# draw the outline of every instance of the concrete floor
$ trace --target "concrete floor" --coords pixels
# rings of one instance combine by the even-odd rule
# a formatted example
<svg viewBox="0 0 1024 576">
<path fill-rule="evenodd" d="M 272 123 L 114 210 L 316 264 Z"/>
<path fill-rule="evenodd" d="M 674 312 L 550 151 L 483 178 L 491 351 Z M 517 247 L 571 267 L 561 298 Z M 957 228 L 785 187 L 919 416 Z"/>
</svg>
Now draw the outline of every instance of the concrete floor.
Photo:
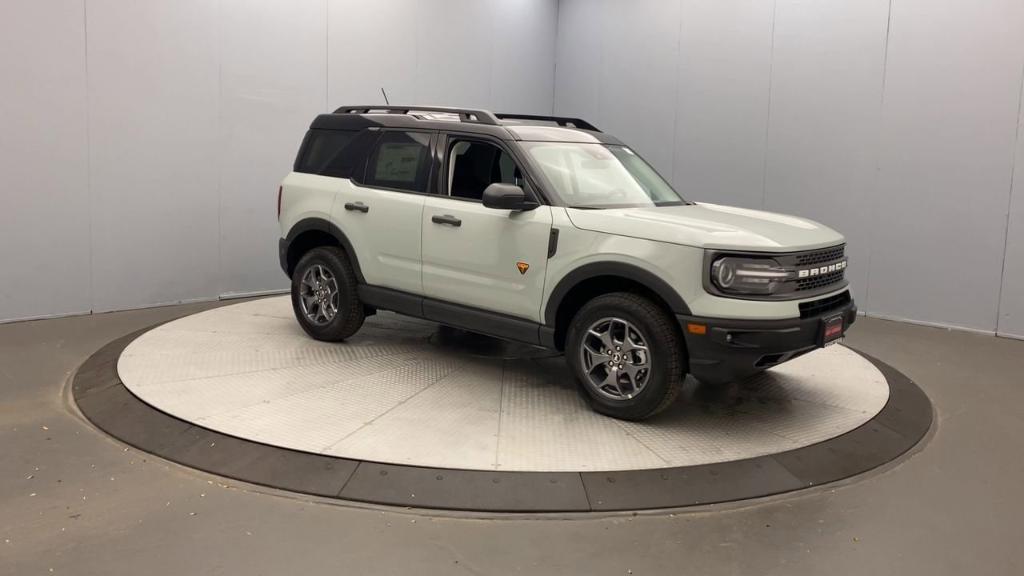
<svg viewBox="0 0 1024 576">
<path fill-rule="evenodd" d="M 77 366 L 102 344 L 131 330 L 212 306 L 204 304 L 3 325 L 0 334 L 0 575 L 17 574 L 443 574 L 576 573 L 599 574 L 1018 574 L 1024 572 L 1021 520 L 1024 516 L 1024 342 L 862 318 L 851 331 L 848 343 L 903 370 L 929 394 L 937 410 L 937 424 L 916 453 L 897 464 L 838 485 L 758 501 L 655 514 L 564 517 L 475 517 L 331 504 L 226 480 L 166 463 L 111 440 L 82 420 L 68 400 L 64 386 Z"/>
</svg>

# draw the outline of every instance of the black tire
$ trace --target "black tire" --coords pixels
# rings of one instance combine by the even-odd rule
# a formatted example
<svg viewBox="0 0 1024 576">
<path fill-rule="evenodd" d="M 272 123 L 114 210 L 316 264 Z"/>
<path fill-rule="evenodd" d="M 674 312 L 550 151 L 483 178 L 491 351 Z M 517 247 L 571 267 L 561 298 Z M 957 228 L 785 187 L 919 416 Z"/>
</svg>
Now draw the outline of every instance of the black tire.
<svg viewBox="0 0 1024 576">
<path fill-rule="evenodd" d="M 298 321 L 307 334 L 317 340 L 334 342 L 344 340 L 357 332 L 363 324 L 365 317 L 364 307 L 358 297 L 356 278 L 345 252 L 338 247 L 317 247 L 304 254 L 297 265 L 292 275 L 291 294 L 293 310 Z M 319 322 L 309 317 L 303 307 L 303 280 L 310 271 L 319 266 L 318 271 L 324 271 L 333 278 L 336 286 L 336 298 L 330 299 L 336 311 L 330 319 L 322 317 Z M 309 309 L 316 310 L 318 305 L 313 305 Z"/>
<path fill-rule="evenodd" d="M 649 418 L 671 405 L 681 390 L 687 367 L 685 345 L 681 331 L 673 317 L 648 298 L 633 293 L 619 292 L 596 297 L 583 306 L 571 321 L 566 338 L 565 356 L 586 397 L 595 411 L 615 418 L 634 421 Z M 591 327 L 609 318 L 625 320 L 638 332 L 647 348 L 646 381 L 633 396 L 613 398 L 597 389 L 597 384 L 590 384 L 584 365 L 582 347 Z M 593 362 L 592 367 L 597 369 L 597 376 L 609 374 L 603 362 Z M 616 384 L 604 390 L 615 392 L 620 387 Z M 592 339 L 587 341 L 591 348 L 596 341 Z"/>
</svg>

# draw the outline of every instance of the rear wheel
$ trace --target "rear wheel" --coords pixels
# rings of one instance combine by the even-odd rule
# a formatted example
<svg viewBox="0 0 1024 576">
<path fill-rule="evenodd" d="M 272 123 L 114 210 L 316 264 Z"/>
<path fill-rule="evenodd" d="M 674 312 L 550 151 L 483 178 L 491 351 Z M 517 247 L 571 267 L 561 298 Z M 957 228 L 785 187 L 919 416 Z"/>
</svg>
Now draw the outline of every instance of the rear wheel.
<svg viewBox="0 0 1024 576">
<path fill-rule="evenodd" d="M 628 420 L 640 420 L 650 417 L 670 406 L 680 391 L 685 375 L 686 358 L 681 334 L 672 317 L 648 298 L 633 293 L 614 293 L 593 298 L 573 318 L 568 330 L 565 355 L 594 410 L 610 416 Z"/>
<path fill-rule="evenodd" d="M 299 323 L 308 334 L 317 340 L 330 341 L 341 341 L 356 333 L 364 322 L 364 308 L 358 297 L 356 279 L 346 255 L 339 247 L 320 247 L 309 251 L 300 260 L 292 276 L 291 297 L 294 312 Z"/>
</svg>

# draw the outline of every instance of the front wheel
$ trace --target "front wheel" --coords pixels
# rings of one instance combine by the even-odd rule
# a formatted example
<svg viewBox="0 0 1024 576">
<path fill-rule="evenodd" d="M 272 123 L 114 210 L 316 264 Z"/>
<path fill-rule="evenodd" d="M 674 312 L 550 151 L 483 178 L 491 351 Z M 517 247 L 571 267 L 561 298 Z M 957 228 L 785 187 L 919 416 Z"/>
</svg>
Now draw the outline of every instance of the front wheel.
<svg viewBox="0 0 1024 576">
<path fill-rule="evenodd" d="M 672 317 L 648 298 L 633 293 L 612 293 L 595 298 L 582 307 L 573 319 L 568 330 L 565 355 L 593 409 L 601 413 L 624 420 L 642 420 L 650 417 L 670 406 L 680 391 L 685 377 L 686 357 L 681 333 Z"/>
</svg>

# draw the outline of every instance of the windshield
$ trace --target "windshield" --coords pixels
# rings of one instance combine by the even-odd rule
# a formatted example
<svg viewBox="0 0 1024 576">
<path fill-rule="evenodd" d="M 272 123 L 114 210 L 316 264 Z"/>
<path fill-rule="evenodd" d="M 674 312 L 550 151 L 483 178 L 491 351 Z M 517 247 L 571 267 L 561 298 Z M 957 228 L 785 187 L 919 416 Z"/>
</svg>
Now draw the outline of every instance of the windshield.
<svg viewBox="0 0 1024 576">
<path fill-rule="evenodd" d="M 556 193 L 569 207 L 590 209 L 679 205 L 687 203 L 641 158 L 626 146 L 591 143 L 543 142 L 522 142 L 530 157 L 538 166 Z"/>
</svg>

